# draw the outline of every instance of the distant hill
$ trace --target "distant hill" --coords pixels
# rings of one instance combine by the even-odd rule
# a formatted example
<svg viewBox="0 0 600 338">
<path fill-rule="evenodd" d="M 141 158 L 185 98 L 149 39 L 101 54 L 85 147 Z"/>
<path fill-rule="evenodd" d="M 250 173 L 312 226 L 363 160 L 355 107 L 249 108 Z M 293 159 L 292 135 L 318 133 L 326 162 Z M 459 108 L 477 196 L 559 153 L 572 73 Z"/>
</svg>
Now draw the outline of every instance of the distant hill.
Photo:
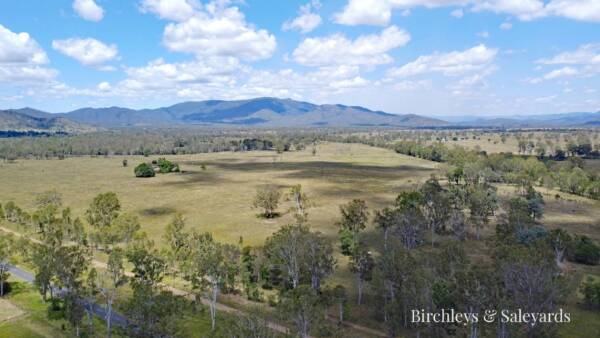
<svg viewBox="0 0 600 338">
<path fill-rule="evenodd" d="M 39 132 L 58 133 L 56 132 L 69 133 L 79 133 L 92 131 L 96 130 L 96 128 L 72 121 L 67 118 L 27 108 L 24 109 L 0 111 L 0 131 Z"/>
<path fill-rule="evenodd" d="M 55 130 L 90 130 L 91 126 L 102 128 L 184 126 L 188 125 L 266 127 L 391 127 L 412 128 L 443 127 L 447 128 L 458 127 L 532 128 L 595 127 L 600 125 L 600 112 L 579 112 L 558 114 L 497 117 L 468 116 L 435 118 L 412 114 L 392 114 L 380 111 L 375 111 L 362 107 L 337 104 L 317 104 L 289 99 L 263 97 L 254 99 L 229 101 L 221 100 L 191 101 L 154 109 L 132 109 L 123 107 L 83 108 L 64 113 L 52 114 L 31 108 L 24 108 L 4 111 L 4 117 L 0 118 L 0 131 L 10 126 L 14 128 L 44 130 L 49 128 Z M 6 117 L 7 112 L 21 116 Z"/>
<path fill-rule="evenodd" d="M 219 125 L 285 127 L 349 127 L 372 126 L 416 127 L 448 125 L 445 121 L 412 114 L 398 115 L 377 111 L 372 111 L 363 107 L 339 105 L 320 105 L 288 99 L 264 98 L 231 101 L 215 100 L 192 102 L 185 102 L 162 108 L 137 110 L 119 107 L 97 108 L 84 108 L 59 115 L 77 122 L 104 127 L 187 125 Z"/>
<path fill-rule="evenodd" d="M 595 113 L 589 112 L 579 112 L 556 114 L 534 115 L 515 116 L 500 118 L 501 117 L 491 118 L 463 117 L 460 121 L 453 120 L 452 124 L 456 125 L 480 127 L 493 127 L 516 128 L 541 128 L 546 127 L 550 128 L 573 127 L 588 127 L 600 125 L 600 111 Z"/>
</svg>

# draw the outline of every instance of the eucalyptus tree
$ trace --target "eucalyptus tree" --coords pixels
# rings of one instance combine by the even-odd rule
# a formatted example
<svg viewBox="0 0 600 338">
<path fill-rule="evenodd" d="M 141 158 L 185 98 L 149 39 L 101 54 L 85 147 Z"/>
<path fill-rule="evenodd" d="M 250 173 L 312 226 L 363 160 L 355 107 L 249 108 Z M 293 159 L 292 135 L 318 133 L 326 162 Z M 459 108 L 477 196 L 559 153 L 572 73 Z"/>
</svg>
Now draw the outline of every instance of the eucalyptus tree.
<svg viewBox="0 0 600 338">
<path fill-rule="evenodd" d="M 212 330 L 216 328 L 216 318 L 217 302 L 218 296 L 222 288 L 231 287 L 235 282 L 235 278 L 239 272 L 239 261 L 240 255 L 237 247 L 227 244 L 222 244 L 215 241 L 209 233 L 199 234 L 194 233 L 190 240 L 191 242 L 189 246 L 191 250 L 189 258 L 183 263 L 184 278 L 191 283 L 198 300 L 206 293 L 208 294 Z"/>
</svg>

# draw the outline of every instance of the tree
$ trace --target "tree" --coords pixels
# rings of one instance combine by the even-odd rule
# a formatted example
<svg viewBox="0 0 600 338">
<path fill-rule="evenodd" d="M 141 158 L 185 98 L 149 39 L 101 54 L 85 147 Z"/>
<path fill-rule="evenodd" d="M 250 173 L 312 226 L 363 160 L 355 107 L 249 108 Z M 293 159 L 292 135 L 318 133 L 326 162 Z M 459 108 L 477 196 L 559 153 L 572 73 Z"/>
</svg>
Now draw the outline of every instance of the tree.
<svg viewBox="0 0 600 338">
<path fill-rule="evenodd" d="M 264 247 L 264 251 L 270 262 L 274 266 L 282 266 L 288 282 L 292 288 L 296 288 L 299 284 L 300 280 L 300 275 L 303 262 L 303 256 L 305 252 L 305 239 L 309 231 L 307 227 L 302 225 L 285 225 L 266 240 Z"/>
<path fill-rule="evenodd" d="M 14 243 L 11 237 L 0 236 L 0 297 L 4 296 L 5 289 L 4 291 L 5 284 L 10 274 L 9 273 L 10 263 L 11 263 L 14 250 Z"/>
<path fill-rule="evenodd" d="M 124 213 L 117 216 L 112 223 L 111 227 L 115 240 L 119 242 L 123 242 L 127 244 L 133 240 L 134 236 L 141 228 L 138 217 L 129 213 Z"/>
<path fill-rule="evenodd" d="M 360 305 L 362 304 L 362 298 L 363 292 L 364 282 L 372 280 L 372 272 L 375 265 L 372 255 L 368 248 L 361 244 L 357 248 L 353 253 L 351 257 L 350 270 L 356 275 L 357 281 L 358 291 L 358 295 L 357 304 Z"/>
<path fill-rule="evenodd" d="M 277 336 L 269 326 L 269 321 L 260 307 L 255 307 L 238 313 L 230 320 L 223 327 L 225 332 L 224 336 L 232 338 L 274 338 Z"/>
<path fill-rule="evenodd" d="M 54 206 L 56 208 L 60 208 L 62 205 L 62 197 L 60 193 L 59 193 L 55 190 L 51 190 L 40 194 L 36 196 L 36 200 L 35 203 L 37 208 L 42 208 L 47 206 L 50 205 Z"/>
<path fill-rule="evenodd" d="M 278 307 L 280 311 L 285 317 L 293 322 L 300 337 L 305 338 L 309 337 L 310 328 L 316 325 L 323 317 L 323 311 L 318 294 L 311 288 L 305 285 L 301 285 L 296 288 L 288 291 L 284 293 Z"/>
<path fill-rule="evenodd" d="M 346 243 L 349 241 L 342 242 L 342 247 L 346 247 L 344 251 L 345 254 L 350 254 L 351 250 L 347 247 L 351 247 L 358 243 L 358 233 L 365 228 L 369 215 L 365 201 L 359 199 L 355 199 L 344 205 L 340 205 L 341 219 L 338 223 L 340 229 L 340 233 L 342 236 L 346 233 L 352 234 L 352 244 Z"/>
<path fill-rule="evenodd" d="M 593 242 L 589 237 L 583 235 L 581 236 L 577 236 L 574 242 L 573 247 L 573 260 L 576 262 L 589 265 L 595 265 L 599 264 L 600 260 L 600 247 Z"/>
<path fill-rule="evenodd" d="M 499 280 L 502 284 L 500 292 L 508 299 L 507 309 L 515 310 L 519 309 L 524 313 L 551 313 L 555 312 L 560 301 L 564 294 L 564 285 L 551 253 L 543 247 L 535 246 L 509 245 L 499 248 L 494 256 L 497 268 Z M 527 337 L 544 336 L 543 332 L 551 326 L 539 325 L 531 321 L 525 324 Z"/>
<path fill-rule="evenodd" d="M 571 245 L 572 241 L 572 237 L 565 230 L 561 229 L 554 229 L 550 231 L 550 236 L 548 237 L 549 243 L 553 250 L 555 255 L 555 260 L 557 265 L 561 266 L 563 261 L 565 257 L 566 252 Z"/>
<path fill-rule="evenodd" d="M 344 321 L 344 311 L 347 304 L 348 298 L 347 292 L 344 286 L 337 284 L 331 292 L 331 296 L 333 300 L 337 306 L 338 310 L 338 325 L 341 325 Z"/>
<path fill-rule="evenodd" d="M 118 217 L 121 206 L 116 194 L 113 192 L 100 193 L 95 197 L 86 212 L 87 221 L 93 226 L 99 228 L 105 228 L 110 226 L 114 220 Z"/>
<path fill-rule="evenodd" d="M 423 215 L 421 206 L 423 201 L 423 197 L 421 193 L 417 191 L 406 191 L 399 194 L 396 199 L 395 206 L 397 213 L 395 221 L 394 235 L 400 238 L 400 240 L 406 249 L 413 249 L 422 242 L 423 232 L 427 221 Z"/>
<path fill-rule="evenodd" d="M 134 168 L 134 173 L 136 177 L 144 178 L 147 177 L 153 177 L 155 176 L 155 172 L 151 165 L 150 165 L 146 163 L 142 163 L 140 164 Z"/>
<path fill-rule="evenodd" d="M 302 191 L 302 187 L 299 184 L 294 186 L 290 189 L 289 196 L 293 203 L 293 205 L 291 209 L 298 224 L 304 224 L 307 220 L 308 215 L 307 210 L 312 204 L 312 203 L 306 194 Z"/>
<path fill-rule="evenodd" d="M 543 217 L 544 207 L 545 202 L 544 201 L 542 195 L 538 192 L 531 185 L 526 188 L 525 200 L 526 198 L 528 205 L 528 209 L 533 220 L 538 220 Z"/>
<path fill-rule="evenodd" d="M 439 231 L 444 232 L 450 213 L 450 203 L 451 205 L 450 195 L 444 190 L 436 179 L 432 178 L 427 181 L 420 189 L 422 196 L 422 204 L 423 214 L 428 224 L 428 226 L 431 230 L 431 245 L 434 246 L 434 233 Z"/>
<path fill-rule="evenodd" d="M 104 273 L 104 278 L 100 279 L 103 283 L 102 287 L 100 288 L 101 292 L 106 300 L 107 309 L 105 321 L 106 320 L 107 337 L 110 338 L 112 334 L 112 327 L 113 305 L 115 299 L 116 299 L 118 288 L 119 288 L 127 283 L 127 277 L 125 276 L 124 263 L 123 264 L 124 254 L 122 250 L 117 248 L 118 249 L 112 250 L 108 258 L 107 268 Z"/>
<path fill-rule="evenodd" d="M 315 291 L 319 292 L 320 290 L 322 280 L 333 272 L 336 262 L 333 256 L 333 248 L 331 244 L 325 236 L 318 232 L 309 232 L 305 239 L 304 259 L 303 260 L 304 265 L 310 276 L 311 286 Z"/>
<path fill-rule="evenodd" d="M 490 218 L 498 207 L 498 199 L 496 194 L 496 190 L 494 187 L 484 184 L 480 184 L 474 186 L 469 189 L 468 199 L 468 203 L 471 219 L 476 229 L 476 237 L 478 241 L 480 238 L 480 229 L 488 224 Z"/>
<path fill-rule="evenodd" d="M 239 272 L 239 252 L 236 247 L 229 245 L 215 242 L 210 234 L 207 233 L 203 234 L 194 234 L 192 237 L 190 247 L 192 251 L 188 260 L 183 262 L 184 278 L 189 281 L 196 292 L 198 299 L 206 290 L 208 293 L 211 321 L 211 326 L 214 331 L 216 324 L 216 304 L 219 293 L 222 288 L 227 285 L 231 278 L 236 276 Z"/>
<path fill-rule="evenodd" d="M 261 214 L 266 218 L 272 218 L 277 216 L 276 210 L 279 204 L 281 193 L 276 187 L 268 185 L 257 189 L 256 195 L 253 202 L 253 207 L 264 209 L 264 212 Z"/>
</svg>

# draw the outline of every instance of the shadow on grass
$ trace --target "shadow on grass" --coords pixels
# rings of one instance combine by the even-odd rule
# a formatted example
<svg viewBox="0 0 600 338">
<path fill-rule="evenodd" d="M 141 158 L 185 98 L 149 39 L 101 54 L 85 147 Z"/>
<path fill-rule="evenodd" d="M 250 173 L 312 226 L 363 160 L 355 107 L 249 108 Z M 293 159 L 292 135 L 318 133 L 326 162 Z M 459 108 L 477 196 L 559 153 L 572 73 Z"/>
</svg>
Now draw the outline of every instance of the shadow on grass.
<svg viewBox="0 0 600 338">
<path fill-rule="evenodd" d="M 170 207 L 163 206 L 161 207 L 156 207 L 143 209 L 139 211 L 139 214 L 143 216 L 162 216 L 175 213 L 177 209 Z"/>
<path fill-rule="evenodd" d="M 269 215 L 262 213 L 256 214 L 256 217 L 260 219 L 271 220 L 275 219 L 280 218 L 283 214 L 279 212 L 275 212 Z"/>
</svg>

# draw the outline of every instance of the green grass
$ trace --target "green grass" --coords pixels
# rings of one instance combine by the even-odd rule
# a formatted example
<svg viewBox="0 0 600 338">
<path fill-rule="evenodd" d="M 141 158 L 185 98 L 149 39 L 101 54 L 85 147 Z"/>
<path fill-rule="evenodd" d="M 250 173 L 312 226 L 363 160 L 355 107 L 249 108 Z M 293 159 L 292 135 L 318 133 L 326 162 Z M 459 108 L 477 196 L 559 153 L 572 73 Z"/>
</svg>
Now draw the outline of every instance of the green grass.
<svg viewBox="0 0 600 338">
<path fill-rule="evenodd" d="M 69 334 L 60 328 L 65 321 L 51 321 L 46 318 L 46 305 L 42 300 L 40 295 L 31 285 L 11 279 L 11 292 L 6 296 L 6 300 L 10 302 L 12 306 L 18 307 L 23 314 L 15 320 L 10 320 L 0 324 L 0 337 L 46 337 L 53 338 L 68 337 Z"/>
</svg>

